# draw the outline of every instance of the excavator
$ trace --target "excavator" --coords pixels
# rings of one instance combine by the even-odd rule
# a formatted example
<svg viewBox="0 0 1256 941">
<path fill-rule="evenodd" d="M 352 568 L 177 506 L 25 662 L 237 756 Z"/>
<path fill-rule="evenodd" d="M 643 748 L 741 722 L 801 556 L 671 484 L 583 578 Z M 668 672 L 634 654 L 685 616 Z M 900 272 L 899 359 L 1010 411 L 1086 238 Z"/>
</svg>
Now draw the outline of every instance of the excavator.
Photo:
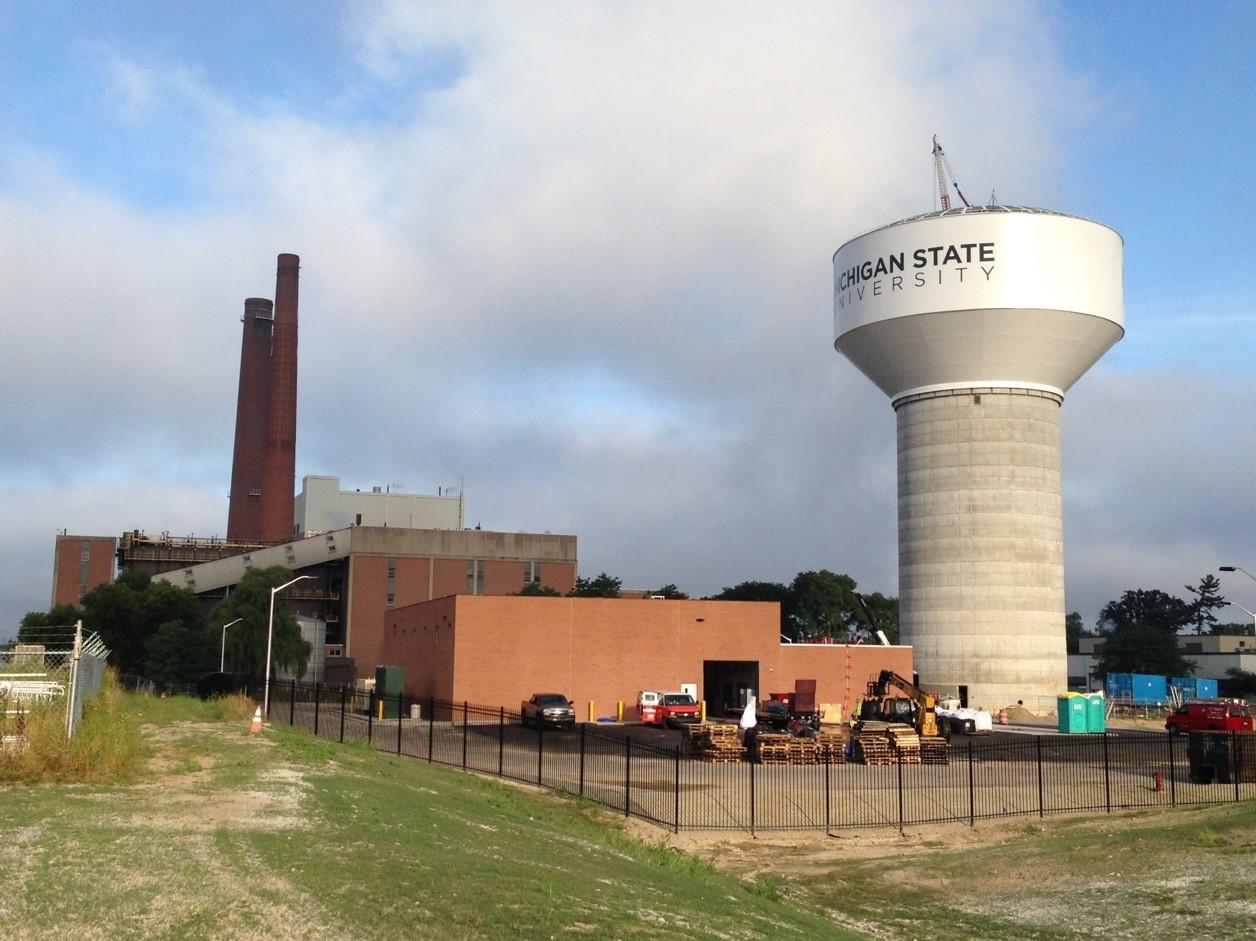
<svg viewBox="0 0 1256 941">
<path fill-rule="evenodd" d="M 950 724 L 943 723 L 940 729 L 936 713 L 936 697 L 919 689 L 915 684 L 891 670 L 882 670 L 877 679 L 868 683 L 867 696 L 862 703 L 859 718 L 860 722 L 877 721 L 911 725 L 921 737 L 935 737 L 941 735 L 949 740 Z M 905 694 L 901 696 L 889 695 L 891 687 Z"/>
</svg>

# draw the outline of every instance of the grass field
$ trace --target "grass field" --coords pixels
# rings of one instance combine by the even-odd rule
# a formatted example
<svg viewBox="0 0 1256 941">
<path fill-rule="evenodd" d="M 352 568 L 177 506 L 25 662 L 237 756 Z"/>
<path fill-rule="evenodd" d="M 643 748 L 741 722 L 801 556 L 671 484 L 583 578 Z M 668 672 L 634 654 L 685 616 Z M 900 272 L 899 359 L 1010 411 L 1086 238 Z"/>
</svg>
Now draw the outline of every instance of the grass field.
<svg viewBox="0 0 1256 941">
<path fill-rule="evenodd" d="M 110 784 L 0 786 L 0 938 L 400 938 L 888 938 L 1245 937 L 1256 909 L 1249 871 L 1256 842 L 1256 809 L 1247 804 L 1108 817 L 940 827 L 899 834 L 889 831 L 833 837 L 672 834 L 618 818 L 588 803 L 528 790 L 279 728 L 251 737 L 244 721 L 196 701 L 128 696 L 122 706 L 145 731 L 144 771 L 135 781 Z"/>
</svg>

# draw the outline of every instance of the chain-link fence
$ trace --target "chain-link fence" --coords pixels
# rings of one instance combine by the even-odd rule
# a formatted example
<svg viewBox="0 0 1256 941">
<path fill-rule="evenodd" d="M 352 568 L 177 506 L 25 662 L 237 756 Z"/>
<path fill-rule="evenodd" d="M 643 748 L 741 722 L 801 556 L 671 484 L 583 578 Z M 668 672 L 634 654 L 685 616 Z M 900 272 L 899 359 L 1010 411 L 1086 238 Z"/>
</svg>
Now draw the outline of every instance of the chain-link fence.
<svg viewBox="0 0 1256 941">
<path fill-rule="evenodd" d="M 18 640 L 0 647 L 0 743 L 7 747 L 20 746 L 24 740 L 26 715 L 40 703 L 62 702 L 66 705 L 66 735 L 71 738 L 82 719 L 84 702 L 98 694 L 109 652 L 97 634 L 84 632 L 81 621 L 71 625 L 24 627 Z"/>
</svg>

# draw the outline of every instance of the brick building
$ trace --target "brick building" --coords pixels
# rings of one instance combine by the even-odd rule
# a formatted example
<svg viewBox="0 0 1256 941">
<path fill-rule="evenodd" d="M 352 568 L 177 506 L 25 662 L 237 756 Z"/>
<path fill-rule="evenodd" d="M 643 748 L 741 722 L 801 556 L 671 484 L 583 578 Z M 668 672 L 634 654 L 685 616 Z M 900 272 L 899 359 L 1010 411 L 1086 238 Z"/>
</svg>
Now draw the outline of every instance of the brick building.
<svg viewBox="0 0 1256 941">
<path fill-rule="evenodd" d="M 579 718 L 586 719 L 590 701 L 597 716 L 614 714 L 617 700 L 630 707 L 641 689 L 679 690 L 683 684 L 694 684 L 712 716 L 739 706 L 750 692 L 762 698 L 773 692 L 793 690 L 796 678 L 817 680 L 817 702 L 842 703 L 846 715 L 854 701 L 865 694 L 867 682 L 885 668 L 912 676 L 912 649 L 899 646 L 782 644 L 779 633 L 779 604 L 772 602 L 469 596 L 460 594 L 393 609 L 386 614 L 377 662 L 403 667 L 406 694 L 517 709 L 521 700 L 538 691 L 563 692 L 577 704 Z"/>
<path fill-rule="evenodd" d="M 158 573 L 153 578 L 195 591 L 209 602 L 224 596 L 251 568 L 286 567 L 296 575 L 313 576 L 284 591 L 283 598 L 290 611 L 325 623 L 326 655 L 353 657 L 360 676 L 371 676 L 380 659 L 386 614 L 392 609 L 448 595 L 514 594 L 531 582 L 565 593 L 575 587 L 577 540 L 574 535 L 511 533 L 476 530 L 426 530 L 391 527 L 355 526 Z"/>
<path fill-rule="evenodd" d="M 77 605 L 83 596 L 97 586 L 111 582 L 113 578 L 118 540 L 113 537 L 58 534 L 55 542 L 52 593 L 52 605 Z"/>
</svg>

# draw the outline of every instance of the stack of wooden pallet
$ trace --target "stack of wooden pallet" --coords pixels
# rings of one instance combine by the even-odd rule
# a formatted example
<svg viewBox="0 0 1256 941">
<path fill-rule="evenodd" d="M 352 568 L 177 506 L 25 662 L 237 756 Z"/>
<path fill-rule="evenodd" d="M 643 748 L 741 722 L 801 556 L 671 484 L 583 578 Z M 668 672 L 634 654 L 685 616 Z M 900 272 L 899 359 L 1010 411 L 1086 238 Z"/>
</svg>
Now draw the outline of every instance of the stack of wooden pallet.
<svg viewBox="0 0 1256 941">
<path fill-rule="evenodd" d="M 795 765 L 810 764 L 815 764 L 817 752 L 814 738 L 799 738 L 791 737 L 787 745 L 788 762 Z"/>
<path fill-rule="evenodd" d="M 892 749 L 896 753 L 896 758 L 904 764 L 922 764 L 921 747 L 921 740 L 919 735 L 913 727 L 902 724 L 892 724 L 886 729 Z"/>
<path fill-rule="evenodd" d="M 845 762 L 844 741 L 840 732 L 832 731 L 822 731 L 817 734 L 815 739 L 816 753 L 816 760 L 821 763 L 839 764 Z"/>
<path fill-rule="evenodd" d="M 744 754 L 744 747 L 737 736 L 738 726 L 727 723 L 703 723 L 685 727 L 690 752 L 705 761 L 716 763 L 729 763 L 741 761 Z"/>
<path fill-rule="evenodd" d="M 949 744 L 942 736 L 922 736 L 920 740 L 920 746 L 921 760 L 923 764 L 948 764 Z"/>
<path fill-rule="evenodd" d="M 779 733 L 759 733 L 755 739 L 756 760 L 761 764 L 789 764 L 791 743 L 795 740 L 787 734 Z"/>
<path fill-rule="evenodd" d="M 852 756 L 854 761 L 867 765 L 889 765 L 896 761 L 885 723 L 866 722 L 852 734 L 853 747 Z"/>
</svg>

